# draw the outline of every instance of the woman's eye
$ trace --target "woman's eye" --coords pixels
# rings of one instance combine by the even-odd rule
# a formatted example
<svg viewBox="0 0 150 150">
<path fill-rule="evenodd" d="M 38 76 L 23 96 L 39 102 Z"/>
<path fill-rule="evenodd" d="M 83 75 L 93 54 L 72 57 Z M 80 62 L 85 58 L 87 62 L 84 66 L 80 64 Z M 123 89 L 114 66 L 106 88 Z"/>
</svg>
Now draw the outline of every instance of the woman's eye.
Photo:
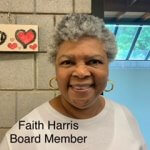
<svg viewBox="0 0 150 150">
<path fill-rule="evenodd" d="M 103 64 L 102 61 L 101 61 L 97 59 L 93 59 L 89 61 L 88 64 L 90 65 L 94 65 Z"/>
<path fill-rule="evenodd" d="M 64 65 L 72 65 L 73 63 L 73 62 L 69 60 L 64 60 L 66 61 L 63 61 L 59 64 Z"/>
</svg>

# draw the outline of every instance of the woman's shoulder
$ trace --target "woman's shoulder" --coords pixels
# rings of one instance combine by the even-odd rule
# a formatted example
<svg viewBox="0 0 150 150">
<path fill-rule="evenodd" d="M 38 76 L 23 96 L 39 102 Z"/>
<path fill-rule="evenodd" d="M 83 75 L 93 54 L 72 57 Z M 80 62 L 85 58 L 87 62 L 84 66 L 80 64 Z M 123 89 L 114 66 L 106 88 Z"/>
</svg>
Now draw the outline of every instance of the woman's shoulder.
<svg viewBox="0 0 150 150">
<path fill-rule="evenodd" d="M 117 102 L 117 101 L 107 98 L 105 98 L 105 100 L 108 104 L 109 103 L 110 106 L 113 107 L 114 110 L 120 112 L 118 111 L 122 111 L 128 118 L 134 118 L 133 113 L 132 115 L 131 111 L 127 108 L 128 107 L 122 104 Z"/>
<path fill-rule="evenodd" d="M 121 116 L 122 115 L 127 119 L 130 124 L 133 124 L 134 123 L 135 125 L 136 121 L 136 120 L 133 114 L 127 107 L 127 106 L 124 105 L 119 103 L 114 100 L 108 99 L 106 99 L 107 103 L 109 102 L 111 104 L 108 104 L 112 106 L 110 107 L 113 107 L 114 110 L 117 115 L 119 114 Z"/>
<path fill-rule="evenodd" d="M 115 118 L 117 119 L 115 119 L 117 126 L 122 126 L 121 128 L 125 127 L 125 128 L 130 130 L 132 133 L 133 137 L 139 141 L 142 141 L 140 142 L 144 144 L 143 145 L 145 144 L 144 139 L 142 134 L 138 123 L 134 115 L 128 108 L 128 107 L 122 104 L 118 103 L 117 102 L 113 100 L 109 100 L 109 101 L 113 107 L 115 114 Z M 126 129 L 125 131 L 127 131 Z"/>
</svg>

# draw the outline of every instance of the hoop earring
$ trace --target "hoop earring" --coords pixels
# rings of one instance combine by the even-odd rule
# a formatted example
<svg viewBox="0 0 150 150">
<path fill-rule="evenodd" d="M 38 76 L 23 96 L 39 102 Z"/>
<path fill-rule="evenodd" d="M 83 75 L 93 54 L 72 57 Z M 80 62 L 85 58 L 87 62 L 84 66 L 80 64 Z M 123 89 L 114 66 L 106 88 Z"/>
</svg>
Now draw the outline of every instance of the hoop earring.
<svg viewBox="0 0 150 150">
<path fill-rule="evenodd" d="M 108 80 L 108 81 L 111 85 L 112 86 L 108 89 L 103 90 L 106 92 L 109 92 L 113 90 L 114 88 L 114 84 L 112 80 Z"/>
<path fill-rule="evenodd" d="M 50 90 L 59 90 L 58 87 L 55 87 L 52 85 L 52 81 L 57 79 L 55 78 L 57 77 L 52 77 L 54 78 L 51 78 L 49 82 Z"/>
</svg>

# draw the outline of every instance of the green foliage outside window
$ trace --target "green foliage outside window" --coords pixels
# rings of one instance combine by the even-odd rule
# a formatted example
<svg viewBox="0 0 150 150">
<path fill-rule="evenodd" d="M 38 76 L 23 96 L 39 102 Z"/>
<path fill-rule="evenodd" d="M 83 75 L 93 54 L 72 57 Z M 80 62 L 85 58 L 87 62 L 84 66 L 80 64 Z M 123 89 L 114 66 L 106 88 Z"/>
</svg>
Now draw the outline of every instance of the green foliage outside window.
<svg viewBox="0 0 150 150">
<path fill-rule="evenodd" d="M 118 30 L 116 36 L 116 37 L 118 48 L 118 53 L 116 59 L 117 60 L 126 60 L 127 57 L 133 43 L 133 41 L 140 26 L 126 25 L 120 25 L 118 26 Z M 145 59 L 147 55 L 150 50 L 150 27 L 148 26 L 143 26 L 140 34 L 134 46 L 130 57 L 129 60 L 143 60 Z M 117 25 L 107 25 L 108 29 L 113 32 L 116 26 Z M 147 59 L 150 60 L 150 58 Z"/>
</svg>

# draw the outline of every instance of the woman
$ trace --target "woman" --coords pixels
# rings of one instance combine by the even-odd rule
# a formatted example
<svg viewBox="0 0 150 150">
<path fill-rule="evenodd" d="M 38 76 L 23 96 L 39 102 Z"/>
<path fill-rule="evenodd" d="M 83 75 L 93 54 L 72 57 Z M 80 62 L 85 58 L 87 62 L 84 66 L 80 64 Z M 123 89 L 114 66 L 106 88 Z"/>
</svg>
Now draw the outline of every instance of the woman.
<svg viewBox="0 0 150 150">
<path fill-rule="evenodd" d="M 65 16 L 58 25 L 53 39 L 54 41 L 52 45 L 53 51 L 51 54 L 51 60 L 54 64 L 56 69 L 56 79 L 60 93 L 60 95 L 52 100 L 40 106 L 34 110 L 17 123 L 6 135 L 1 144 L 0 150 L 25 150 L 42 149 L 46 150 L 50 149 L 55 150 L 101 150 L 145 150 L 145 144 L 135 120 L 130 112 L 124 107 L 111 101 L 100 95 L 105 89 L 108 79 L 109 70 L 108 68 L 109 64 L 115 57 L 117 50 L 114 37 L 105 27 L 103 21 L 94 16 L 82 14 L 70 14 L 72 15 Z"/>
</svg>

